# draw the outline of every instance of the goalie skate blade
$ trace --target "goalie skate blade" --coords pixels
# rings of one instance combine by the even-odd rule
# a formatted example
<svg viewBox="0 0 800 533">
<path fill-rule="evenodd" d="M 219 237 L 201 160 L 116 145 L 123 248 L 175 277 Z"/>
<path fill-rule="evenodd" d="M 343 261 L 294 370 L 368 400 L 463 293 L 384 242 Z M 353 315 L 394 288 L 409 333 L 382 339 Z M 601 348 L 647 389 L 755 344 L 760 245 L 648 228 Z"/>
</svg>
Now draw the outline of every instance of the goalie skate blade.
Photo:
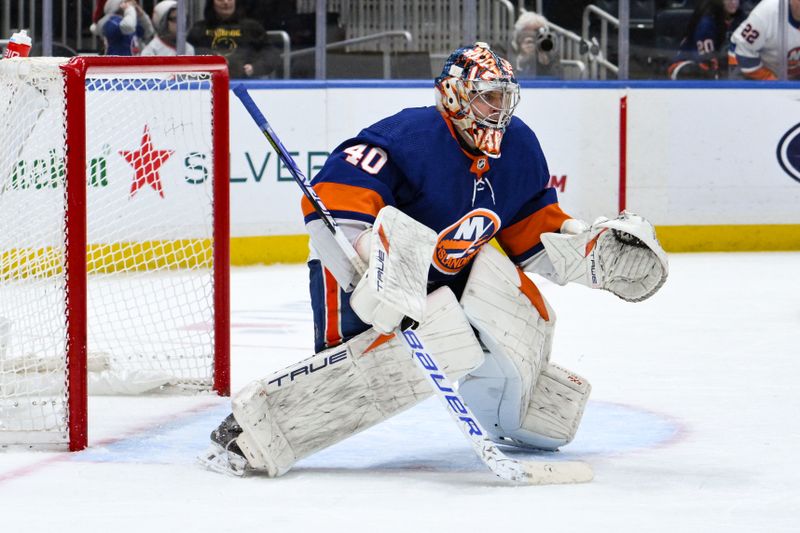
<svg viewBox="0 0 800 533">
<path fill-rule="evenodd" d="M 245 459 L 235 454 L 229 452 L 216 443 L 211 443 L 208 449 L 197 457 L 197 462 L 205 468 L 211 471 L 222 474 L 237 477 L 243 477 L 249 468 Z"/>
<path fill-rule="evenodd" d="M 550 462 L 539 462 L 528 461 L 519 463 L 519 469 L 514 474 L 511 480 L 534 485 L 565 484 L 573 484 L 590 482 L 593 478 L 593 471 L 590 465 L 586 463 L 578 461 Z"/>
</svg>

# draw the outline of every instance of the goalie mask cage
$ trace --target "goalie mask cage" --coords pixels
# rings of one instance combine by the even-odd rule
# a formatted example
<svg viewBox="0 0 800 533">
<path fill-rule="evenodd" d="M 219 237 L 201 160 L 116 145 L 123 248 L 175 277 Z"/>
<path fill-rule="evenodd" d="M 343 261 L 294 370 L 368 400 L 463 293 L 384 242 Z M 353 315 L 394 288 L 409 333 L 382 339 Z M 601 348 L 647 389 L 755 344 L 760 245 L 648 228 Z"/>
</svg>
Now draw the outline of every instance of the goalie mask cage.
<svg viewBox="0 0 800 533">
<path fill-rule="evenodd" d="M 223 57 L 81 57 L 0 60 L 0 446 L 8 444 L 83 449 L 87 444 L 87 384 L 112 382 L 126 394 L 125 381 L 158 383 L 157 388 L 184 391 L 213 390 L 222 395 L 229 395 L 229 219 L 228 74 Z"/>
</svg>

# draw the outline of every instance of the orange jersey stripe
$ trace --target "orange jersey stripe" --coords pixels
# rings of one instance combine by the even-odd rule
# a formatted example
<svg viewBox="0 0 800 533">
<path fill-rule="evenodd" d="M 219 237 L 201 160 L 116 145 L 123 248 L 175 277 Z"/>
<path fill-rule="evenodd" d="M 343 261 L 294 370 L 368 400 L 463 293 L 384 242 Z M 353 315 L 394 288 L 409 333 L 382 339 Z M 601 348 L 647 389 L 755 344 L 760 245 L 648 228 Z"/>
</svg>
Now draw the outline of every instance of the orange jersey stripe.
<svg viewBox="0 0 800 533">
<path fill-rule="evenodd" d="M 500 231 L 497 237 L 498 242 L 508 255 L 513 256 L 521 255 L 541 243 L 540 237 L 541 233 L 559 231 L 563 222 L 571 217 L 562 211 L 556 202 L 546 206 L 518 222 Z"/>
<path fill-rule="evenodd" d="M 339 287 L 337 281 L 328 269 L 323 268 L 325 289 L 325 344 L 329 347 L 339 345 L 342 341 L 339 324 Z"/>
<path fill-rule="evenodd" d="M 777 75 L 767 68 L 762 66 L 752 71 L 747 71 L 744 69 L 742 69 L 742 73 L 746 78 L 754 80 L 776 80 L 778 79 Z"/>
<path fill-rule="evenodd" d="M 517 268 L 520 280 L 520 291 L 528 298 L 540 315 L 545 321 L 549 321 L 550 319 L 545 302 L 538 288 L 528 276 L 524 274 L 520 268 Z"/>
<path fill-rule="evenodd" d="M 328 182 L 315 184 L 313 188 L 329 211 L 351 211 L 376 216 L 380 210 L 385 204 L 380 194 L 372 190 L 357 186 Z M 304 196 L 301 202 L 304 218 L 315 211 L 308 199 Z"/>
</svg>

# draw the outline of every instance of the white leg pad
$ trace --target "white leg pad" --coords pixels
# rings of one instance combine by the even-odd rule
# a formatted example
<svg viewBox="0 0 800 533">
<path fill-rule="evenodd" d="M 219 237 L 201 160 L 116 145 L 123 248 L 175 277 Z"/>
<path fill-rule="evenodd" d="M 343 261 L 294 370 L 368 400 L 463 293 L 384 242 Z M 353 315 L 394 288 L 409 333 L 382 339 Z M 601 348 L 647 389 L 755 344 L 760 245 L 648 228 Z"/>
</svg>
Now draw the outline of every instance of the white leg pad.
<svg viewBox="0 0 800 533">
<path fill-rule="evenodd" d="M 462 379 L 459 390 L 480 421 L 495 441 L 522 446 L 553 450 L 571 441 L 578 427 L 590 390 L 588 381 L 549 363 L 556 315 L 530 280 L 507 258 L 491 247 L 485 247 L 476 258 L 461 301 L 466 315 L 479 335 L 486 352 L 485 363 Z"/>
<path fill-rule="evenodd" d="M 489 352 L 483 365 L 468 375 L 460 385 L 460 391 L 488 432 L 495 433 L 499 428 L 516 429 L 520 427 L 534 387 L 541 370 L 549 361 L 556 315 L 532 283 L 508 258 L 492 247 L 484 247 L 475 259 L 470 276 L 461 299 L 462 306 L 470 322 L 479 333 L 480 340 Z"/>
<path fill-rule="evenodd" d="M 554 450 L 572 441 L 576 433 L 591 391 L 591 386 L 586 379 L 553 364 L 548 364 L 539 376 L 520 428 L 500 435 L 504 440 L 510 439 L 514 445 L 549 450 Z"/>
<path fill-rule="evenodd" d="M 288 471 L 296 461 L 372 426 L 418 403 L 432 394 L 429 384 L 412 359 L 403 340 L 394 338 L 381 342 L 385 337 L 371 329 L 341 346 L 329 349 L 247 386 L 233 399 L 233 414 L 244 430 L 237 440 L 251 468 L 264 471 L 271 476 L 278 476 Z M 449 289 L 443 288 L 429 294 L 426 309 L 426 319 L 416 331 L 452 379 L 459 379 L 483 362 L 483 352 L 457 300 Z"/>
</svg>

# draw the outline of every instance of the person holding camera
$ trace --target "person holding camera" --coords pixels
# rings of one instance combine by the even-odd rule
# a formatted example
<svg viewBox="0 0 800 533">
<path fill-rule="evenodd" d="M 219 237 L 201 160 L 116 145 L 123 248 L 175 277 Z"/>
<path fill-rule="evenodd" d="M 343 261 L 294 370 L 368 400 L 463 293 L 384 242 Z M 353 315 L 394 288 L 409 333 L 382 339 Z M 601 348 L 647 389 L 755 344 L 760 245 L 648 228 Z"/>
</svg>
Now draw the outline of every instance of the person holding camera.
<svg viewBox="0 0 800 533">
<path fill-rule="evenodd" d="M 563 72 L 554 34 L 550 31 L 547 19 L 539 14 L 529 11 L 523 11 L 514 26 L 512 47 L 516 54 L 515 72 L 518 78 L 562 78 Z"/>
</svg>

